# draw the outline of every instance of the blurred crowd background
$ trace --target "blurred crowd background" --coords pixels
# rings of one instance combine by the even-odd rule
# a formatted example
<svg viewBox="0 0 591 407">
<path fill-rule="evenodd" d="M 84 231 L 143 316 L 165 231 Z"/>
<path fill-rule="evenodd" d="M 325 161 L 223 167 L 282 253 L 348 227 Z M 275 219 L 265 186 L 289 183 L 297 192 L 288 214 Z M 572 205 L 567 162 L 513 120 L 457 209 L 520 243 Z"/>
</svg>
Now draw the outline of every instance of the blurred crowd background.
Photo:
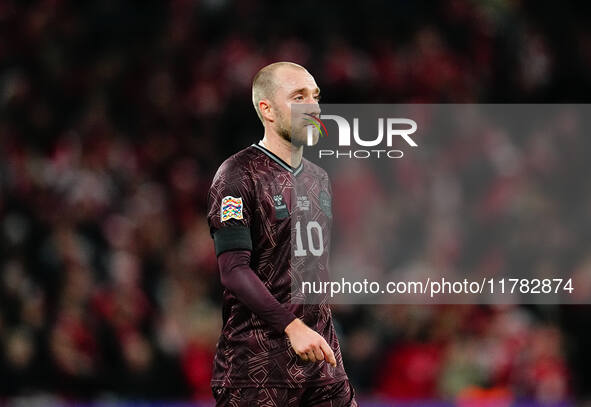
<svg viewBox="0 0 591 407">
<path fill-rule="evenodd" d="M 262 137 L 262 129 L 250 102 L 251 78 L 266 63 L 287 59 L 304 65 L 315 76 L 327 103 L 407 103 L 588 102 L 591 88 L 591 26 L 586 2 L 493 0 L 321 2 L 281 2 L 214 0 L 142 1 L 0 1 L 0 11 L 0 398 L 41 394 L 84 400 L 105 397 L 170 400 L 210 400 L 209 377 L 221 320 L 221 291 L 213 248 L 205 217 L 207 189 L 216 169 L 225 158 Z M 539 402 L 585 400 L 591 396 L 589 306 L 452 306 L 335 306 L 334 314 L 349 375 L 361 396 L 403 400 L 535 400 Z M 564 273 L 590 269 L 591 191 L 585 180 L 584 156 L 589 150 L 589 139 L 572 139 L 563 150 L 552 135 L 533 135 L 524 143 L 493 139 L 489 145 L 516 148 L 520 171 L 508 174 L 494 171 L 494 159 L 480 143 L 471 150 L 456 144 L 445 147 L 452 164 L 442 168 L 444 179 L 411 160 L 401 161 L 393 172 L 402 192 L 395 202 L 403 222 L 398 224 L 410 260 L 436 258 L 449 264 L 463 260 L 477 267 L 500 267 L 511 262 L 510 254 L 494 245 L 513 237 L 530 249 L 552 251 L 538 267 L 564 268 Z M 436 217 L 418 216 L 419 209 L 437 213 L 435 194 L 443 181 L 463 189 L 458 206 L 470 210 L 494 228 L 494 238 L 478 250 L 469 250 L 472 236 L 459 234 L 447 247 Z M 506 208 L 515 200 L 515 187 L 531 186 L 533 215 L 519 229 L 509 225 Z M 369 184 L 338 176 L 333 182 L 336 188 L 363 189 Z M 536 200 L 535 190 L 541 179 L 555 189 Z M 535 223 L 535 236 L 513 236 Z M 587 248 L 569 257 L 571 245 Z M 560 182 L 574 173 L 577 182 Z"/>
</svg>

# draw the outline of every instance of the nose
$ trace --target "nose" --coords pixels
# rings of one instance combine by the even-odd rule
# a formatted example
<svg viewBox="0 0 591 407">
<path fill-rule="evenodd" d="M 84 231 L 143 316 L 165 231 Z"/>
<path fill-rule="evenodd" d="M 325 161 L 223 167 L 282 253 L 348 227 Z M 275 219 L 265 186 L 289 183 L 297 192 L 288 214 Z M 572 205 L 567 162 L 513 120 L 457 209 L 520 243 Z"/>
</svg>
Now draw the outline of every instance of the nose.
<svg viewBox="0 0 591 407">
<path fill-rule="evenodd" d="M 309 101 L 306 102 L 309 104 L 308 113 L 317 117 L 319 117 L 319 116 L 321 112 L 320 106 L 317 101 L 317 100 L 312 97 L 311 97 Z"/>
</svg>

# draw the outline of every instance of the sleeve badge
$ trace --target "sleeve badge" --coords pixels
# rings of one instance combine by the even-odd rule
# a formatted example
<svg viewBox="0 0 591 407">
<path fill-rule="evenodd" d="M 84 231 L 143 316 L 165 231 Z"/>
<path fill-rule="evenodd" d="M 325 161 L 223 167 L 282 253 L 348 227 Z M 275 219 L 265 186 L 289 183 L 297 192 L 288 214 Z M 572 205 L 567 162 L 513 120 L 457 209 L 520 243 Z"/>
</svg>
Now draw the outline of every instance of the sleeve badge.
<svg viewBox="0 0 591 407">
<path fill-rule="evenodd" d="M 242 197 L 237 197 L 227 196 L 222 199 L 221 206 L 221 221 L 223 222 L 233 218 L 239 220 L 243 219 L 243 206 Z"/>
</svg>

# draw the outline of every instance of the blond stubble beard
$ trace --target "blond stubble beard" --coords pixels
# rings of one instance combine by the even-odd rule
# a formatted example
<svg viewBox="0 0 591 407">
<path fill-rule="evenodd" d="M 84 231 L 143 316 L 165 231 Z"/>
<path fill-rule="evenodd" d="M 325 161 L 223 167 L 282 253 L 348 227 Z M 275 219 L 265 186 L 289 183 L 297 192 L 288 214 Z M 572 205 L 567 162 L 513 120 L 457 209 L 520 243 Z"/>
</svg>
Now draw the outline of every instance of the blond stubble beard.
<svg viewBox="0 0 591 407">
<path fill-rule="evenodd" d="M 307 135 L 302 135 L 301 139 L 292 137 L 292 131 L 289 126 L 284 125 L 286 121 L 281 113 L 279 113 L 277 122 L 276 127 L 277 134 L 282 138 L 288 142 L 294 147 L 298 148 L 306 145 L 307 139 Z M 314 146 L 318 142 L 318 138 L 316 136 L 314 139 Z M 303 128 L 302 130 L 305 134 L 306 130 L 307 129 Z"/>
</svg>

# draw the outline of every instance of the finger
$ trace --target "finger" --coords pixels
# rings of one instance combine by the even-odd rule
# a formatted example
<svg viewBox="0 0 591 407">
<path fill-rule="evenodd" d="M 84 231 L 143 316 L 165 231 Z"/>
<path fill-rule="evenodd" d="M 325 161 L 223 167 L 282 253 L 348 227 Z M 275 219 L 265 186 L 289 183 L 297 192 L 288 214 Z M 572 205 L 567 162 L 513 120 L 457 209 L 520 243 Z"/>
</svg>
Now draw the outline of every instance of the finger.
<svg viewBox="0 0 591 407">
<path fill-rule="evenodd" d="M 328 344 L 324 341 L 325 342 L 321 343 L 321 348 L 324 354 L 327 361 L 327 362 L 336 367 L 336 359 L 334 355 L 334 353 Z"/>
<path fill-rule="evenodd" d="M 308 361 L 308 357 L 306 353 L 302 353 L 297 355 L 304 361 Z"/>
<path fill-rule="evenodd" d="M 314 353 L 316 361 L 321 361 L 325 359 L 324 354 L 321 348 L 322 347 L 315 347 L 314 349 Z"/>
<path fill-rule="evenodd" d="M 307 352 L 308 360 L 311 362 L 315 362 L 316 360 L 314 353 L 311 349 L 310 351 Z"/>
</svg>

